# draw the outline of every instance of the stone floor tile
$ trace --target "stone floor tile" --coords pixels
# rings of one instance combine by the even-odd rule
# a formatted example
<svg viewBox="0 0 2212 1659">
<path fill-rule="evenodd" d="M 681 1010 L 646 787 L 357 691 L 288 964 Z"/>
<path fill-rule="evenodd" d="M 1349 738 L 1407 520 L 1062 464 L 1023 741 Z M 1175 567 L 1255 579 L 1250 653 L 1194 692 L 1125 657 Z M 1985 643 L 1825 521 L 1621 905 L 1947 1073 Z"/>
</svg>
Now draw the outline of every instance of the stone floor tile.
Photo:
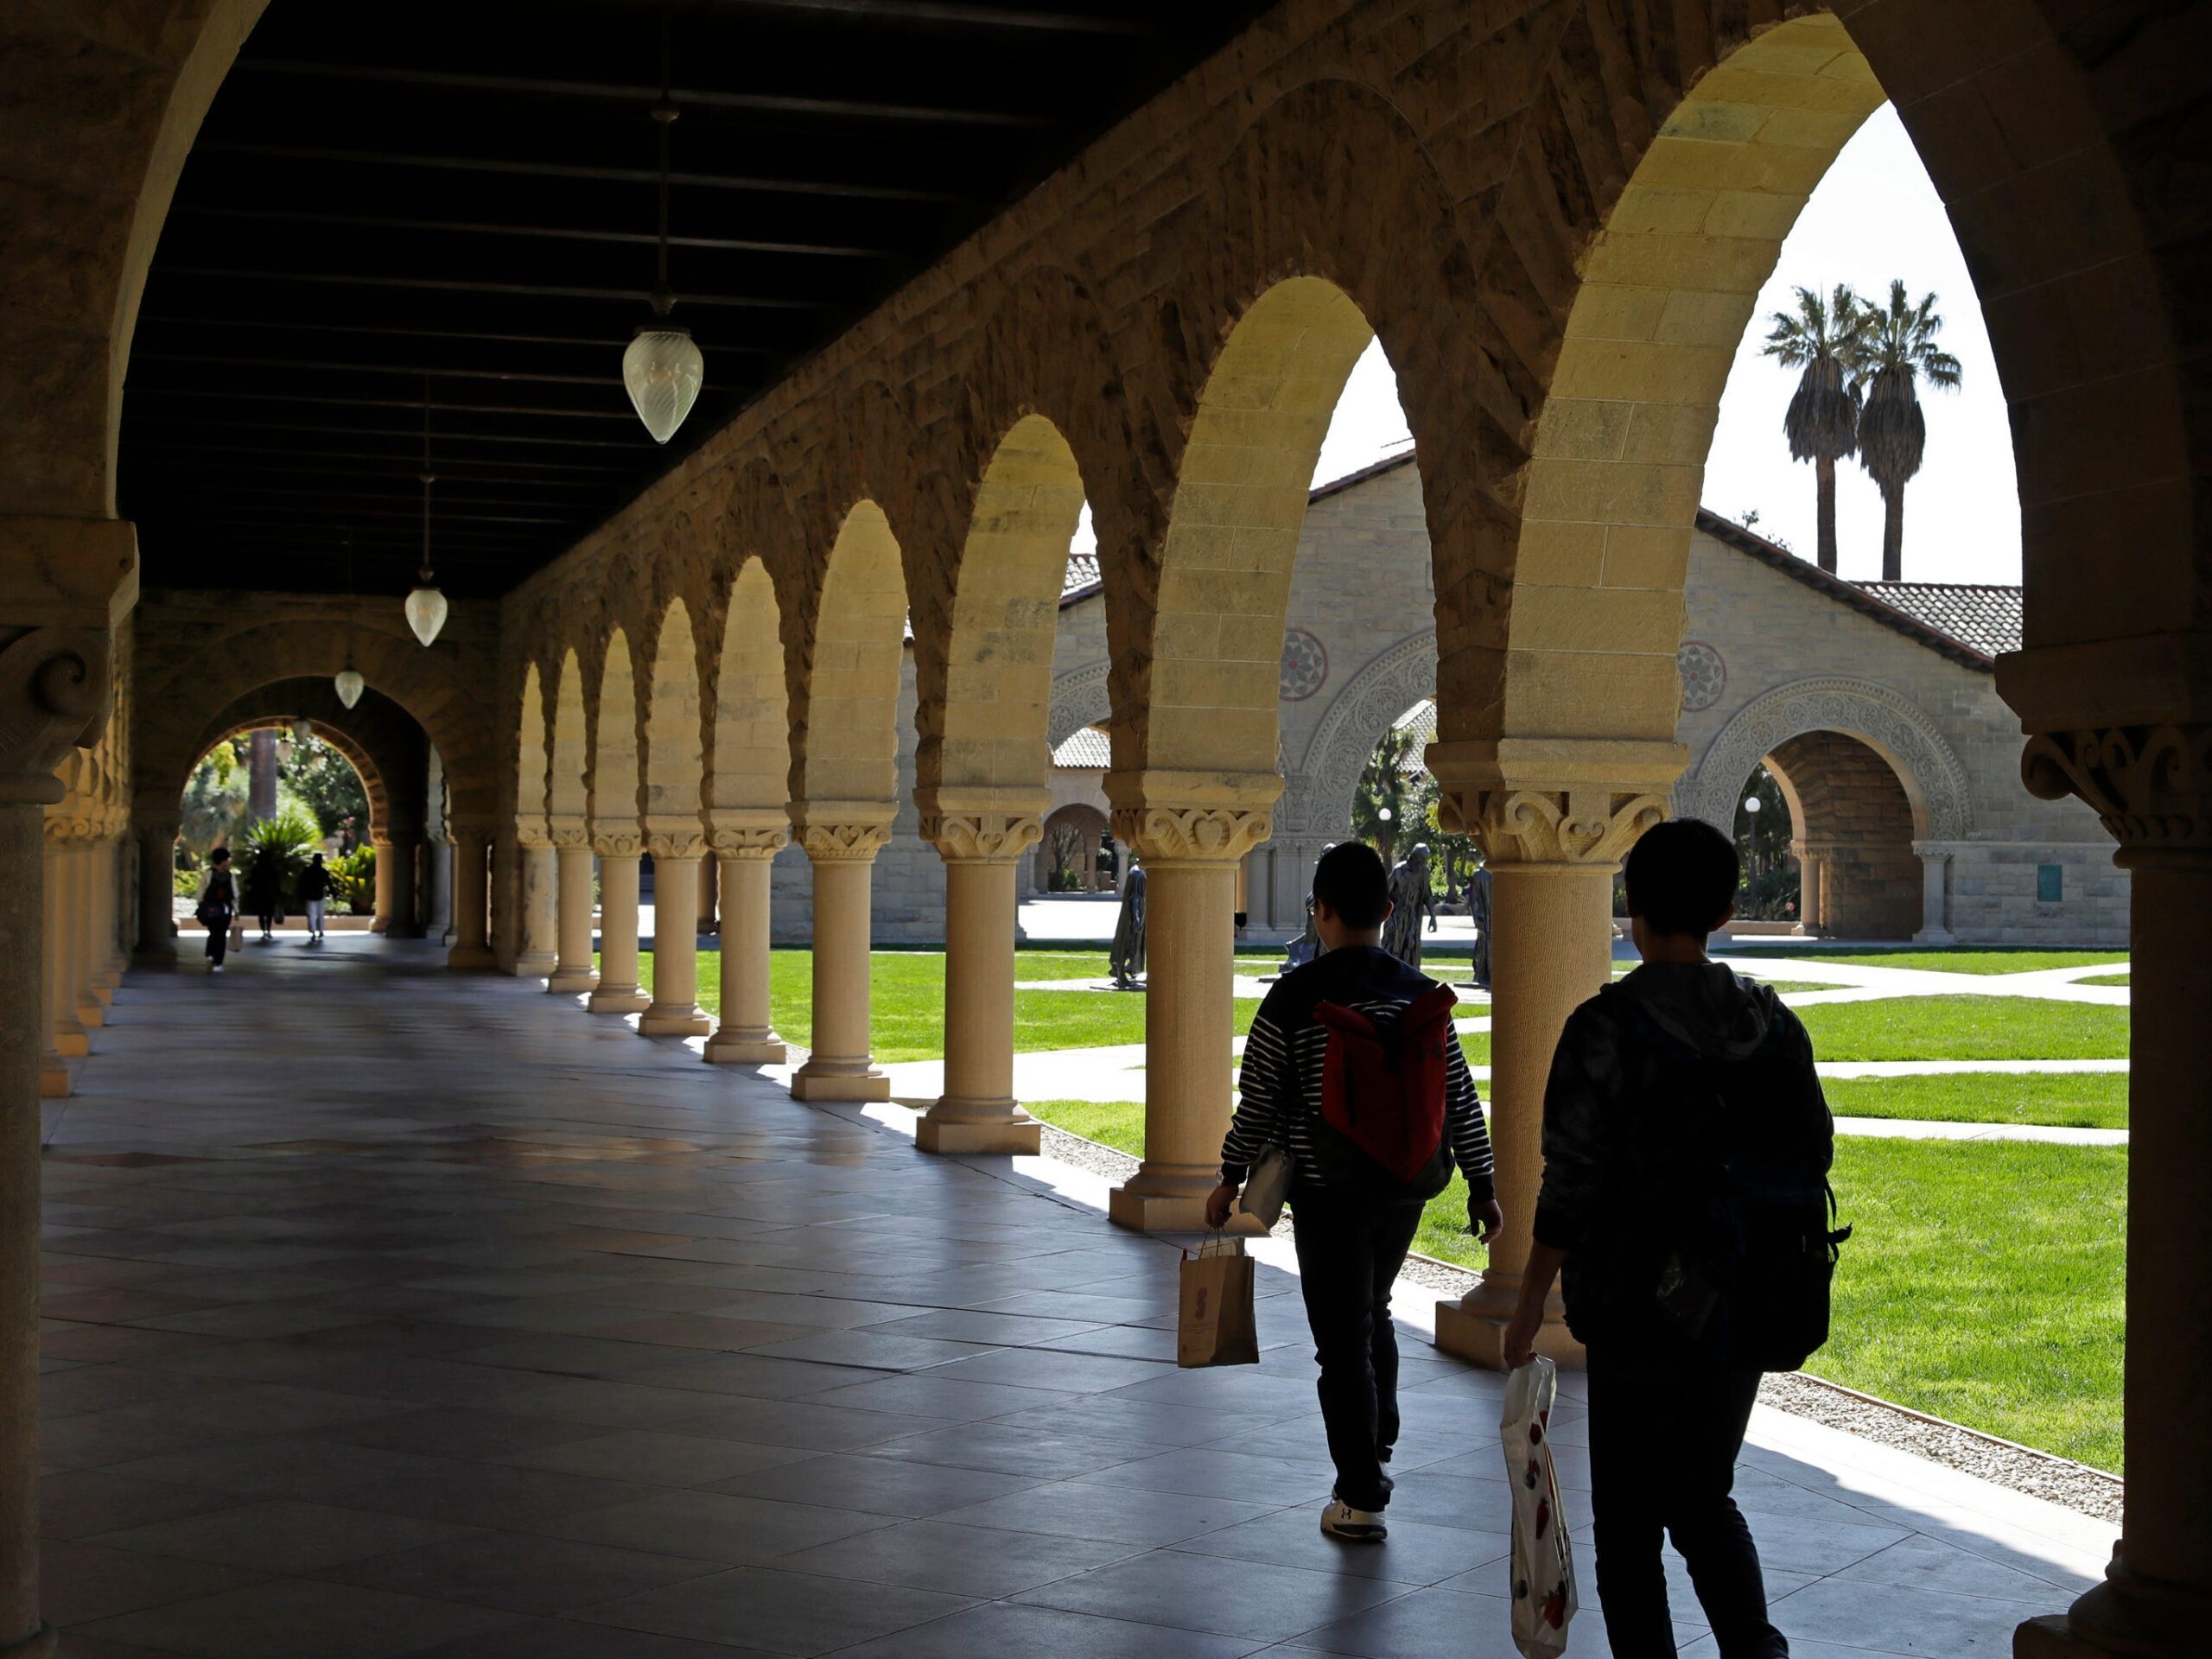
<svg viewBox="0 0 2212 1659">
<path fill-rule="evenodd" d="M 664 1635 L 706 1638 L 731 1634 L 769 1652 L 796 1656 L 820 1655 L 924 1624 L 976 1605 L 968 1599 L 900 1586 L 834 1580 L 810 1575 L 742 1568 L 610 1604 L 583 1615 L 595 1622 Z"/>
<path fill-rule="evenodd" d="M 358 1586 L 543 1616 L 559 1614 L 725 1570 L 727 1562 L 681 1558 L 545 1536 L 500 1533 L 474 1535 L 334 1567 L 315 1575 Z"/>
<path fill-rule="evenodd" d="M 215 1489 L 248 1497 L 321 1497 L 368 1481 L 442 1467 L 443 1461 L 302 1435 L 242 1442 L 228 1441 L 110 1465 L 105 1472 L 119 1476 Z"/>
<path fill-rule="evenodd" d="M 1104 1393 L 1176 1376 L 1175 1366 L 1145 1360 L 1057 1352 L 1040 1348 L 1003 1349 L 966 1358 L 944 1368 L 944 1376 L 963 1381 L 1009 1384 L 1082 1393 Z"/>
<path fill-rule="evenodd" d="M 935 1309 L 882 1323 L 877 1327 L 889 1333 L 933 1338 L 1007 1347 L 1035 1345 L 1089 1332 L 1116 1328 L 1093 1321 L 1014 1315 L 973 1309 Z"/>
<path fill-rule="evenodd" d="M 1259 1642 L 1169 1629 L 1134 1618 L 1095 1617 L 1052 1608 L 1000 1602 L 980 1606 L 843 1651 L 838 1659 L 1241 1659 L 1267 1645 Z"/>
<path fill-rule="evenodd" d="M 655 1489 L 644 1484 L 586 1478 L 547 1471 L 448 1459 L 429 1459 L 429 1470 L 391 1475 L 347 1487 L 340 1494 L 346 1505 L 462 1525 L 512 1530 L 527 1530 L 549 1516 L 568 1515 L 650 1497 Z"/>
<path fill-rule="evenodd" d="M 241 1505 L 99 1535 L 87 1541 L 105 1547 L 208 1561 L 275 1573 L 297 1573 L 466 1535 L 464 1529 L 413 1517 L 283 1499 Z"/>
<path fill-rule="evenodd" d="M 791 1503 L 726 1493 L 665 1491 L 629 1503 L 593 1509 L 543 1521 L 532 1529 L 551 1535 L 662 1554 L 709 1560 L 732 1566 L 756 1565 L 791 1552 L 892 1525 L 893 1516 L 813 1504 Z"/>
<path fill-rule="evenodd" d="M 1061 1482 L 1033 1488 L 941 1513 L 936 1517 L 950 1522 L 1020 1531 L 1162 1547 L 1271 1513 L 1271 1506 L 1230 1497 L 1100 1486 L 1075 1482 Z"/>
<path fill-rule="evenodd" d="M 279 1578 L 265 1583 L 101 1620 L 83 1634 L 138 1643 L 202 1659 L 302 1659 L 304 1634 L 311 1631 L 313 1659 L 397 1659 L 429 1646 L 515 1622 L 512 1613 L 320 1581 Z"/>
<path fill-rule="evenodd" d="M 677 1362 L 652 1373 L 652 1387 L 765 1399 L 799 1398 L 880 1378 L 881 1373 L 859 1368 L 747 1354 L 721 1354 Z"/>
<path fill-rule="evenodd" d="M 674 1487 L 702 1487 L 728 1481 L 734 1488 L 747 1483 L 731 1479 L 813 1458 L 813 1454 L 801 1449 L 763 1446 L 730 1440 L 640 1431 L 630 1431 L 512 1454 L 500 1460 L 518 1465 L 601 1478 Z"/>
<path fill-rule="evenodd" d="M 563 1619 L 530 1619 L 483 1634 L 419 1650 L 406 1659 L 757 1659 L 763 1650 L 712 1642 L 670 1637 Z"/>
<path fill-rule="evenodd" d="M 898 1372 L 919 1370 L 995 1351 L 980 1344 L 890 1333 L 880 1326 L 815 1332 L 801 1336 L 760 1344 L 754 1351 L 766 1357 Z"/>
<path fill-rule="evenodd" d="M 1440 1583 L 1510 1554 L 1510 1535 L 1428 1525 L 1389 1513 L 1388 1540 L 1377 1546 L 1347 1545 L 1320 1532 L 1319 1504 L 1308 1504 L 1277 1510 L 1247 1522 L 1198 1535 L 1173 1547 L 1192 1553 L 1420 1585 Z"/>
<path fill-rule="evenodd" d="M 48 1539 L 71 1539 L 160 1522 L 235 1505 L 240 1501 L 237 1495 L 209 1488 L 131 1478 L 92 1469 L 50 1476 L 39 1482 L 41 1535 Z"/>
<path fill-rule="evenodd" d="M 50 1541 L 40 1552 L 41 1613 L 50 1624 L 69 1626 L 256 1583 L 267 1575 L 203 1560 L 194 1560 L 75 1541 Z"/>
<path fill-rule="evenodd" d="M 1427 1659 L 1447 1652 L 1458 1659 L 1515 1659 L 1518 1652 L 1510 1632 L 1510 1604 L 1502 1599 L 1433 1588 L 1406 1593 L 1376 1606 L 1357 1611 L 1298 1636 L 1291 1650 L 1358 1656 L 1363 1659 Z M 1599 1618 L 1585 1613 L 1570 1626 L 1567 1659 L 1595 1659 L 1608 1653 Z"/>
<path fill-rule="evenodd" d="M 1079 1414 L 1064 1414 L 1065 1421 L 1058 1427 L 1014 1428 L 994 1421 L 938 1427 L 868 1446 L 871 1454 L 899 1459 L 1027 1475 L 1044 1479 L 1071 1479 L 1158 1453 L 1166 1448 L 1121 1436 L 1085 1432 Z"/>
<path fill-rule="evenodd" d="M 388 1414 L 321 1431 L 322 1436 L 342 1443 L 431 1456 L 485 1459 L 591 1437 L 595 1431 L 592 1425 L 486 1409 L 440 1407 Z"/>
<path fill-rule="evenodd" d="M 918 1519 L 772 1558 L 767 1564 L 781 1569 L 995 1599 L 1001 1599 L 1131 1555 L 1142 1547 L 1124 1543 L 964 1526 Z"/>
<path fill-rule="evenodd" d="M 826 1452 L 881 1446 L 946 1427 L 943 1420 L 915 1415 L 826 1407 L 803 1401 L 729 1399 L 718 1405 L 709 1405 L 698 1415 L 671 1423 L 671 1430 Z"/>
<path fill-rule="evenodd" d="M 861 1455 L 805 1455 L 803 1461 L 787 1461 L 709 1484 L 707 1491 L 906 1518 L 920 1518 L 975 1504 L 985 1504 L 1039 1484 L 1028 1477 L 943 1466 Z"/>
<path fill-rule="evenodd" d="M 809 1334 L 810 1328 L 793 1324 L 741 1319 L 695 1312 L 671 1313 L 601 1328 L 594 1334 L 606 1338 L 718 1352 L 731 1352 L 752 1350 L 769 1352 L 769 1346 Z"/>
<path fill-rule="evenodd" d="M 1884 1586 L 1877 1589 L 1866 1584 L 1830 1577 L 1770 1601 L 1770 1618 L 1788 1637 L 1830 1638 L 1843 1636 L 1883 1653 L 1938 1655 L 1944 1659 L 2004 1659 L 2012 1653 L 2014 1627 L 2029 1618 L 2063 1610 L 2054 1598 L 2010 1599 L 1954 1593 L 1922 1586 Z"/>
<path fill-rule="evenodd" d="M 1082 1395 L 956 1379 L 930 1370 L 886 1376 L 807 1396 L 813 1404 L 922 1414 L 948 1421 L 981 1421 L 1040 1409 L 1082 1413 Z"/>
<path fill-rule="evenodd" d="M 1245 1562 L 1230 1570 L 1217 1558 L 1160 1549 L 1023 1593 L 1016 1600 L 1109 1617 L 1141 1608 L 1146 1619 L 1173 1628 L 1235 1637 L 1286 1640 L 1408 1592 L 1405 1586 L 1376 1580 Z"/>
</svg>

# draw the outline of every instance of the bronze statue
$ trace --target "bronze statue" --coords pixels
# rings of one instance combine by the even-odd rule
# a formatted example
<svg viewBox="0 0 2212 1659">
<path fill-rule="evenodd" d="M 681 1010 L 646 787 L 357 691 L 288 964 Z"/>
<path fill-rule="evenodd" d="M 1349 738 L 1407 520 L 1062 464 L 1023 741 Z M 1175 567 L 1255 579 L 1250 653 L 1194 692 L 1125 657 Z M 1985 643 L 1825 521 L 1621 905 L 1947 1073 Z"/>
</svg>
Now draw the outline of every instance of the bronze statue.
<svg viewBox="0 0 2212 1659">
<path fill-rule="evenodd" d="M 1109 950 L 1109 969 L 1116 989 L 1141 989 L 1146 964 L 1146 873 L 1133 859 L 1123 892 L 1116 926 Z"/>
<path fill-rule="evenodd" d="M 1426 914 L 1430 932 L 1438 931 L 1438 913 L 1429 880 L 1430 849 L 1426 843 L 1418 843 L 1390 873 L 1388 889 L 1394 909 L 1384 926 L 1382 948 L 1417 970 L 1421 965 L 1422 944 L 1420 920 Z"/>
</svg>

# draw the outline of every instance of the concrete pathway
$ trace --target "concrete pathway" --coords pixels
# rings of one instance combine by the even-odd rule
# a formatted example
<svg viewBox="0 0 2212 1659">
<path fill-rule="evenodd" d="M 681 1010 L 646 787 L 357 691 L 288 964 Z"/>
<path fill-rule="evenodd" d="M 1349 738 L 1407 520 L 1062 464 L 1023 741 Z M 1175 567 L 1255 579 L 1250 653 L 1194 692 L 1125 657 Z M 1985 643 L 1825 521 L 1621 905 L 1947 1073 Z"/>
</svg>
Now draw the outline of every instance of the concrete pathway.
<svg viewBox="0 0 2212 1659">
<path fill-rule="evenodd" d="M 47 1111 L 46 1603 L 70 1652 L 217 1659 L 814 1655 L 899 1659 L 1443 1652 L 1507 1659 L 1506 1487 L 1495 1440 L 1501 1380 L 1416 1347 L 1408 1353 L 1389 1542 L 1351 1553 L 1319 1536 L 1314 1515 L 1329 1484 L 1295 1281 L 1263 1245 L 1256 1367 L 1181 1372 L 1171 1363 L 1177 1249 L 1108 1226 L 1099 1184 L 1050 1160 L 923 1157 L 893 1109 L 822 1110 L 795 1104 L 771 1077 L 702 1066 L 692 1045 L 648 1040 L 520 981 L 444 974 L 435 947 L 334 938 L 320 951 L 245 952 L 219 982 L 195 969 L 128 977 L 74 1098 Z M 2020 1618 L 2060 1608 L 2101 1574 L 2113 1527 L 1762 1407 L 1736 1487 L 1765 1556 L 1777 1623 L 1808 1654 L 2003 1653 Z M 1555 1422 L 1571 1507 L 1587 1515 L 1581 1387 L 1571 1376 Z M 1713 1651 L 1676 1563 L 1676 1610 L 1687 1655 Z M 1592 1580 L 1572 1654 L 1606 1654 Z"/>
</svg>

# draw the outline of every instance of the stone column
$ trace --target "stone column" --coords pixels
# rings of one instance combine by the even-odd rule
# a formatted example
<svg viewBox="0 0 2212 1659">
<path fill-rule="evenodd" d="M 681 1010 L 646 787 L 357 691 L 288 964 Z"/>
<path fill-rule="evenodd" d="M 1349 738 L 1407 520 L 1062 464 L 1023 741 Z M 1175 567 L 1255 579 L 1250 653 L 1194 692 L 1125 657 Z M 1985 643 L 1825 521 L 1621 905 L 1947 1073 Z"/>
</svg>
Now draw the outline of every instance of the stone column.
<svg viewBox="0 0 2212 1659">
<path fill-rule="evenodd" d="M 647 840 L 655 861 L 656 898 L 652 996 L 638 1025 L 640 1035 L 703 1035 L 712 1030 L 714 1021 L 696 1006 L 696 960 L 699 877 L 706 844 L 702 831 L 651 832 Z"/>
<path fill-rule="evenodd" d="M 482 826 L 457 826 L 453 830 L 454 842 L 452 887 L 454 940 L 446 957 L 449 970 L 481 970 L 497 965 L 489 938 L 488 903 L 489 881 L 486 859 L 491 836 Z"/>
<path fill-rule="evenodd" d="M 556 924 L 558 962 L 547 983 L 548 993 L 569 995 L 593 990 L 598 982 L 593 962 L 593 889 L 594 856 L 586 827 L 581 823 L 556 824 L 551 832 L 557 865 Z"/>
<path fill-rule="evenodd" d="M 397 876 L 394 838 L 386 829 L 372 828 L 369 837 L 375 854 L 373 871 L 374 887 L 374 911 L 370 931 L 373 933 L 387 933 L 391 927 L 394 915 L 394 892 Z"/>
<path fill-rule="evenodd" d="M 1270 807 L 1281 785 L 1274 775 L 1206 775 L 1156 772 L 1109 773 L 1105 780 L 1116 839 L 1137 855 L 1147 874 L 1145 1154 L 1139 1171 L 1109 1195 L 1109 1218 L 1118 1225 L 1147 1230 L 1196 1230 L 1202 1228 L 1204 1197 L 1217 1184 L 1220 1148 L 1232 1110 L 1234 916 L 1241 860 L 1271 832 Z"/>
<path fill-rule="evenodd" d="M 556 912 L 557 873 L 555 852 L 546 830 L 533 825 L 518 827 L 519 870 L 518 953 L 513 972 L 518 977 L 547 977 L 557 967 Z"/>
<path fill-rule="evenodd" d="M 423 933 L 420 906 L 419 855 L 423 842 L 420 830 L 410 826 L 393 827 L 389 861 L 391 868 L 391 902 L 386 932 L 394 938 L 419 938 Z M 379 852 L 378 867 L 380 878 L 387 861 L 385 854 Z"/>
<path fill-rule="evenodd" d="M 1433 745 L 1427 760 L 1441 788 L 1446 827 L 1474 836 L 1491 872 L 1492 984 L 1491 1080 L 1488 1110 L 1503 1226 L 1491 1245 L 1482 1280 L 1462 1299 L 1437 1307 L 1437 1345 L 1487 1367 L 1502 1368 L 1503 1330 L 1514 1311 L 1533 1241 L 1533 1217 L 1543 1167 L 1541 1137 L 1543 1093 L 1560 1031 L 1570 1012 L 1609 982 L 1612 939 L 1611 893 L 1621 858 L 1642 831 L 1663 819 L 1669 788 L 1684 760 L 1680 745 L 1637 741 L 1505 740 L 1492 743 Z M 1580 1363 L 1582 1349 L 1567 1329 L 1555 1287 L 1535 1346 L 1552 1358 Z"/>
<path fill-rule="evenodd" d="M 639 860 L 644 837 L 636 832 L 597 833 L 591 842 L 600 859 L 601 923 L 600 963 L 597 984 L 587 1004 L 589 1012 L 626 1014 L 645 1010 L 650 1001 L 639 988 Z"/>
<path fill-rule="evenodd" d="M 697 933 L 701 935 L 717 934 L 719 930 L 718 910 L 720 895 L 718 890 L 718 861 L 711 858 L 702 858 L 698 873 Z"/>
<path fill-rule="evenodd" d="M 1944 946 L 1955 941 L 1948 925 L 1948 874 L 1951 854 L 1948 846 L 1916 841 L 1913 850 L 1923 860 L 1923 925 L 1914 937 L 1915 943 Z"/>
<path fill-rule="evenodd" d="M 67 1058 L 79 1058 L 90 1053 L 90 1031 L 99 1023 L 97 1008 L 91 1020 L 86 1020 L 82 987 L 84 931 L 81 907 L 83 887 L 77 824 L 74 819 L 49 817 L 47 826 L 54 902 L 49 946 L 54 966 L 54 1032 L 56 1049 Z"/>
<path fill-rule="evenodd" d="M 45 808 L 64 798 L 55 770 L 73 746 L 97 741 L 108 700 L 111 605 L 126 606 L 135 592 L 135 546 L 127 524 L 0 519 L 0 608 L 20 631 L 0 645 L 0 962 L 10 966 L 0 976 L 0 1651 L 15 1659 L 44 1659 L 56 1639 L 40 1615 L 37 1386 L 41 1087 L 47 1037 L 53 1027 L 42 1005 L 49 883 Z"/>
<path fill-rule="evenodd" d="M 55 826 L 67 821 L 42 814 L 41 844 L 34 863 L 39 871 L 38 894 L 41 907 L 38 1019 L 38 1036 L 41 1053 L 40 1094 L 44 1098 L 67 1098 L 72 1091 L 68 1059 L 86 1052 L 82 1046 L 72 1052 L 62 1048 L 60 1023 L 61 987 L 64 977 L 60 845 Z"/>
<path fill-rule="evenodd" d="M 880 1102 L 889 1099 L 889 1079 L 874 1065 L 871 1053 L 870 1009 L 871 874 L 874 856 L 889 838 L 893 810 L 888 804 L 829 804 L 793 805 L 794 822 L 811 867 L 813 887 L 812 1045 L 810 1057 L 793 1077 L 791 1091 L 797 1099 Z"/>
<path fill-rule="evenodd" d="M 773 857 L 788 843 L 787 820 L 781 812 L 747 813 L 741 810 L 717 809 L 712 814 L 715 826 L 709 838 L 716 853 L 721 899 L 721 996 L 719 1025 L 705 1046 L 703 1058 L 715 1064 L 782 1065 L 786 1058 L 785 1045 L 772 1029 L 770 993 L 771 941 L 771 878 Z"/>
<path fill-rule="evenodd" d="M 181 825 L 175 817 L 140 817 L 133 821 L 139 843 L 138 882 L 138 940 L 133 960 L 145 965 L 175 965 L 178 956 L 174 916 L 175 842 Z"/>
<path fill-rule="evenodd" d="M 91 958 L 91 983 L 92 994 L 104 1007 L 111 1006 L 114 992 L 120 983 L 123 958 L 118 945 L 119 909 L 117 902 L 121 842 L 118 828 L 111 819 L 102 822 L 90 853 L 93 886 L 92 916 L 94 925 Z"/>
<path fill-rule="evenodd" d="M 2212 1376 L 2212 958 L 2204 947 L 2212 923 L 2212 722 L 2040 734 L 2029 741 L 2022 768 L 2029 791 L 2048 800 L 2076 794 L 2093 806 L 2120 845 L 2115 862 L 2130 872 L 2133 962 L 2124 1406 L 2127 1485 L 2122 1536 L 2103 1582 L 2078 1598 L 2063 1618 L 2030 1621 L 2015 1633 L 2018 1659 L 2088 1659 L 2102 1656 L 2201 1656 L 2212 1627 L 2212 1414 L 2203 1408 L 2203 1379 Z"/>
<path fill-rule="evenodd" d="M 920 833 L 938 849 L 946 869 L 945 1058 L 943 1094 L 917 1125 L 917 1147 L 926 1152 L 1036 1154 L 1040 1147 L 1041 1128 L 1015 1102 L 1013 1084 L 1017 863 L 1042 837 L 1039 812 L 1048 799 L 1042 791 L 1001 792 L 938 789 L 925 791 Z"/>
</svg>

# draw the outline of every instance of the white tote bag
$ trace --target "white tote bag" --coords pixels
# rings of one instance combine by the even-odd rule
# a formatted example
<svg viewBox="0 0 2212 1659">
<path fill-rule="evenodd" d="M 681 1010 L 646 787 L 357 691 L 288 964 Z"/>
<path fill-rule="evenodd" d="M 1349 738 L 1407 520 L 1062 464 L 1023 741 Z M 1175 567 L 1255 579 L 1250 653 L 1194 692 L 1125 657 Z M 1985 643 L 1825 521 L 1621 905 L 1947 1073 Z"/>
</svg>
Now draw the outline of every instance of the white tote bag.
<svg viewBox="0 0 2212 1659">
<path fill-rule="evenodd" d="M 1578 1606 L 1570 1545 L 1548 1435 L 1548 1417 L 1556 1391 L 1556 1369 L 1552 1360 L 1539 1357 L 1509 1374 L 1501 1430 L 1506 1470 L 1512 1493 L 1511 1613 L 1513 1639 L 1524 1659 L 1556 1659 L 1567 1650 L 1568 1626 Z"/>
</svg>

